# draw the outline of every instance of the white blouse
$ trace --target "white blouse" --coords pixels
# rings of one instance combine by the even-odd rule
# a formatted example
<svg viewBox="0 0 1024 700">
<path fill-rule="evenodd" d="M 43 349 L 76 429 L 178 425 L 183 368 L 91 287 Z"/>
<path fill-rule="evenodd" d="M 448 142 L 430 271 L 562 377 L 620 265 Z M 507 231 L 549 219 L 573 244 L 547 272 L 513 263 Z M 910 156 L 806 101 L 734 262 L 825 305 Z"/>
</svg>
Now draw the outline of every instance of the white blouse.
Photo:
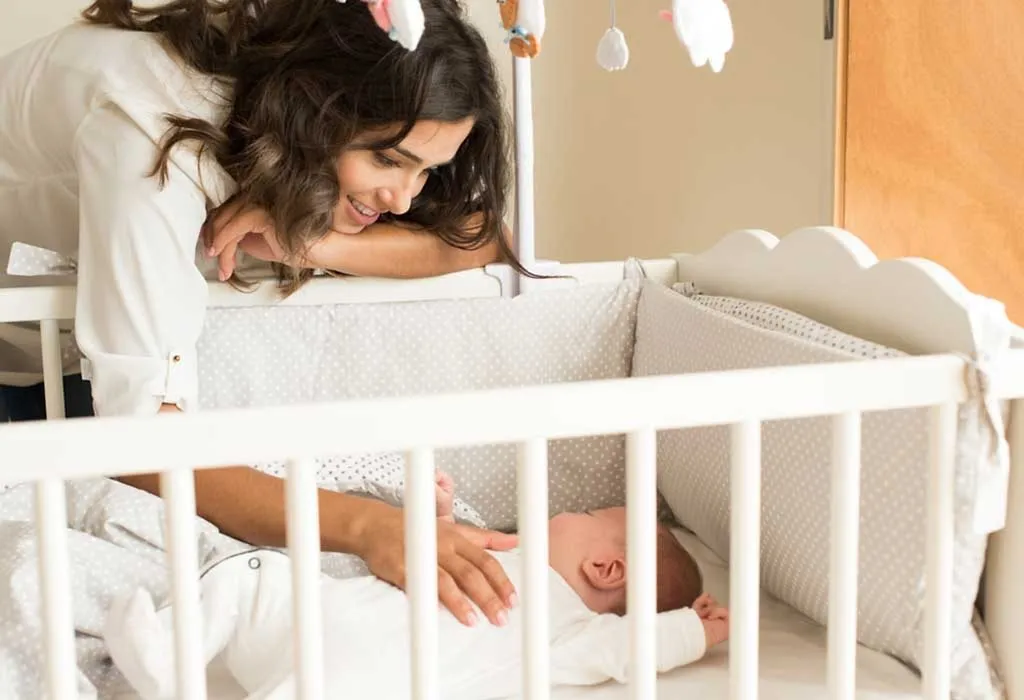
<svg viewBox="0 0 1024 700">
<path fill-rule="evenodd" d="M 209 155 L 200 160 L 191 142 L 175 148 L 164 185 L 150 175 L 167 127 L 164 113 L 221 121 L 225 112 L 224 87 L 187 69 L 163 48 L 154 35 L 78 23 L 33 42 L 0 59 L 0 270 L 6 272 L 11 244 L 21 241 L 77 259 L 76 340 L 84 358 L 81 371 L 90 382 L 98 415 L 155 413 L 161 403 L 175 404 L 186 410 L 195 406 L 197 395 L 196 345 L 204 322 L 208 278 L 215 278 L 215 265 L 204 260 L 196 244 L 209 207 L 219 205 L 233 193 L 236 185 Z M 40 380 L 38 332 L 0 323 L 0 383 L 25 385 Z M 0 287 L 19 287 L 53 280 L 0 275 Z"/>
</svg>

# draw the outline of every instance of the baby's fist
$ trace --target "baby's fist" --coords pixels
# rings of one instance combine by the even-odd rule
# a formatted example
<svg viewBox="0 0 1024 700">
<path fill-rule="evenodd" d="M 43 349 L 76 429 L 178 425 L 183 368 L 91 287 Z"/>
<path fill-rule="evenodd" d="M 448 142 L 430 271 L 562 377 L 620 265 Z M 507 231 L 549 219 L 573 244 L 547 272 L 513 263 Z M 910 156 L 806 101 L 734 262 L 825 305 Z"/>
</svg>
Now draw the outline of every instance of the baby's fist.
<svg viewBox="0 0 1024 700">
<path fill-rule="evenodd" d="M 453 506 L 454 508 L 454 483 L 451 477 L 441 470 L 436 470 L 435 477 L 435 493 L 437 508 L 437 518 L 454 523 Z"/>
<path fill-rule="evenodd" d="M 710 648 L 727 640 L 729 635 L 729 613 L 727 609 L 718 605 L 713 597 L 706 593 L 700 596 L 693 604 L 693 608 L 700 618 L 705 631 L 706 647 Z"/>
</svg>

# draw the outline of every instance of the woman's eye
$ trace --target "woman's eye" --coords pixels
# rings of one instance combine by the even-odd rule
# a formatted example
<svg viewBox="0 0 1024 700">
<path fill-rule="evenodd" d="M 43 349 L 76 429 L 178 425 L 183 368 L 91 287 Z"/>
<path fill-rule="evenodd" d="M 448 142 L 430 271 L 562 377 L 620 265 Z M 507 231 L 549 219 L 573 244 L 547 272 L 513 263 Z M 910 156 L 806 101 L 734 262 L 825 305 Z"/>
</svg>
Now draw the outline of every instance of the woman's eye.
<svg viewBox="0 0 1024 700">
<path fill-rule="evenodd" d="M 375 158 L 378 163 L 379 164 L 385 167 L 398 167 L 399 163 L 385 154 L 380 152 L 375 152 Z"/>
</svg>

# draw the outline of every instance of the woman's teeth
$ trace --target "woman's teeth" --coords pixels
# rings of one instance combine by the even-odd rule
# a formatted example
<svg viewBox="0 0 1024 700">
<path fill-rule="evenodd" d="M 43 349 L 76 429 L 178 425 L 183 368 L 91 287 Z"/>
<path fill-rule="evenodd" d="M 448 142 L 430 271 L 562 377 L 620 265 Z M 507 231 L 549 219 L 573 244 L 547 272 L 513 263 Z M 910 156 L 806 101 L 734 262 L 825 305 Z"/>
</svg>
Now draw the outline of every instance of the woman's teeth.
<svg viewBox="0 0 1024 700">
<path fill-rule="evenodd" d="M 378 213 L 377 211 L 369 208 L 364 205 L 353 198 L 349 196 L 349 199 L 356 211 L 365 216 L 370 217 L 376 216 Z"/>
</svg>

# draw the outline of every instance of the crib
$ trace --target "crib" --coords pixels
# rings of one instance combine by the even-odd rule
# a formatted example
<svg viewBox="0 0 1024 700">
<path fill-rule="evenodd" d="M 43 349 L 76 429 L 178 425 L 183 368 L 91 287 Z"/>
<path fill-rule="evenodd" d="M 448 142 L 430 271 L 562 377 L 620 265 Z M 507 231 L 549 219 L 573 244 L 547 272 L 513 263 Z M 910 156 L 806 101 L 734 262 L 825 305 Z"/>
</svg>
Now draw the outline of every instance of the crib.
<svg viewBox="0 0 1024 700">
<path fill-rule="evenodd" d="M 295 667 L 302 698 L 322 697 L 318 574 L 320 565 L 314 457 L 327 454 L 400 450 L 407 454 L 405 495 L 414 698 L 437 698 L 435 549 L 432 474 L 438 449 L 495 443 L 515 445 L 518 525 L 527 571 L 520 592 L 524 614 L 523 697 L 675 697 L 690 691 L 708 697 L 949 698 L 952 688 L 954 521 L 957 405 L 972 400 L 966 376 L 973 342 L 971 314 L 978 301 L 947 272 L 924 261 L 877 261 L 850 232 L 814 227 L 778 239 L 763 231 L 736 231 L 703 253 L 640 261 L 646 292 L 683 296 L 674 283 L 696 284 L 703 292 L 784 307 L 855 336 L 905 346 L 910 356 L 863 361 L 802 363 L 721 371 L 636 374 L 614 378 L 212 411 L 156 418 L 108 418 L 12 424 L 0 431 L 1 480 L 33 482 L 48 698 L 77 698 L 65 483 L 87 477 L 160 471 L 166 506 L 166 553 L 175 608 L 176 662 L 180 698 L 228 697 L 209 687 L 199 648 L 198 567 L 191 470 L 269 459 L 287 460 L 288 549 L 294 572 Z M 570 689 L 549 689 L 546 578 L 549 470 L 547 445 L 554 440 L 614 434 L 625 436 L 631 662 L 629 684 Z M 656 494 L 665 473 L 658 463 L 665 431 L 728 425 L 729 531 L 728 579 L 717 579 L 733 619 L 727 650 L 702 664 L 659 678 L 655 668 L 654 541 Z M 858 643 L 858 552 L 863 420 L 872 412 L 921 407 L 927 414 L 927 548 L 920 674 Z M 762 592 L 762 493 L 762 424 L 821 416 L 830 432 L 827 624 L 819 627 L 800 616 Z M 999 675 L 1009 700 L 1024 699 L 1024 677 L 1017 662 L 1024 657 L 1024 609 L 1017 580 L 1024 569 L 1024 493 L 1020 473 L 1024 355 L 1016 348 L 1021 332 L 1002 319 L 1010 338 L 1004 351 L 986 361 L 987 401 L 1008 402 L 1009 481 L 1005 525 L 988 538 L 980 597 Z M 394 309 L 401 305 L 509 298 L 510 271 L 498 266 L 427 280 L 318 279 L 282 303 L 268 284 L 249 295 L 212 283 L 210 306 L 226 314 L 265 306 Z M 57 322 L 73 316 L 74 289 L 67 286 L 4 291 L 0 297 L 0 321 L 40 320 L 44 340 L 48 415 L 63 416 Z M 559 265 L 557 278 L 514 281 L 519 300 L 622 282 L 630 261 Z M 786 637 L 805 637 L 805 645 L 785 647 Z M 769 618 L 786 624 L 765 627 Z"/>
<path fill-rule="evenodd" d="M 29 507 L 20 514 L 36 543 L 41 671 L 28 697 L 80 698 L 71 546 L 90 542 L 72 527 L 68 495 L 77 479 L 161 472 L 160 545 L 174 609 L 177 694 L 189 700 L 241 697 L 204 667 L 199 641 L 200 526 L 196 521 L 193 470 L 272 460 L 287 461 L 288 550 L 293 572 L 294 664 L 300 698 L 324 698 L 319 588 L 320 562 L 315 459 L 327 454 L 404 451 L 406 560 L 410 603 L 411 699 L 439 699 L 436 640 L 438 625 L 433 470 L 442 451 L 485 445 L 512 445 L 515 492 L 511 508 L 524 556 L 522 696 L 529 699 L 697 697 L 874 699 L 1024 698 L 1024 610 L 1019 581 L 1024 572 L 1024 351 L 1024 333 L 940 267 L 918 260 L 879 261 L 852 233 L 832 228 L 808 228 L 778 238 L 762 230 L 733 231 L 708 251 L 653 260 L 560 264 L 534 257 L 532 116 L 529 60 L 515 59 L 517 254 L 526 267 L 553 277 L 531 280 L 501 265 L 426 280 L 316 279 L 283 302 L 267 282 L 248 294 L 211 282 L 209 302 L 221 321 L 246 312 L 357 309 L 378 319 L 420 303 L 426 307 L 555 298 L 571 309 L 587 289 L 615 291 L 638 268 L 634 301 L 621 306 L 624 359 L 614 376 L 537 378 L 496 386 L 299 400 L 162 417 L 64 420 L 60 322 L 74 318 L 73 286 L 0 290 L 0 322 L 40 322 L 48 421 L 0 428 L 0 482 L 16 482 Z M 628 520 L 629 683 L 586 688 L 549 687 L 547 529 L 557 469 L 550 447 L 557 441 L 619 436 Z M 917 440 L 893 449 L 921 466 L 913 471 L 925 515 L 920 538 L 897 551 L 922 560 L 921 577 L 900 591 L 921 615 L 908 647 L 898 654 L 879 640 L 880 620 L 866 609 L 863 571 L 900 563 L 864 560 L 865 526 L 898 513 L 876 511 L 870 466 L 880 464 L 875 416 L 892 411 L 916 411 Z M 656 665 L 654 537 L 659 493 L 678 522 L 676 530 L 698 559 L 712 592 L 731 608 L 730 641 L 698 664 L 659 676 Z M 759 358 L 727 367 L 678 369 L 680 355 L 663 361 L 656 355 L 689 338 L 680 314 L 653 316 L 654 303 L 686 306 L 687 313 L 790 348 L 796 341 L 741 314 L 771 307 L 769 326 L 785 311 L 841 334 L 849 347 L 885 346 L 893 351 L 855 362 L 805 338 L 790 360 Z M 818 504 L 773 491 L 787 426 L 816 420 Z M 691 514 L 666 492 L 700 485 L 700 469 L 685 461 L 687 431 L 704 431 L 718 478 L 717 511 Z M 772 556 L 788 512 L 818 508 L 816 550 L 788 546 L 784 565 L 803 576 L 795 586 Z M 987 657 L 975 663 L 976 686 L 964 685 L 961 645 L 968 636 Z M 991 449 L 964 443 L 963 415 L 975 415 Z M 983 453 L 996 455 L 965 489 L 960 465 Z M 543 35 L 543 3 L 535 15 L 517 36 Z M 693 292 L 727 305 L 708 310 L 689 297 Z M 966 550 L 978 559 L 970 576 L 956 577 L 965 568 Z M 815 601 L 800 598 L 809 585 L 819 591 Z M 560 472 L 579 483 L 586 472 Z"/>
</svg>

